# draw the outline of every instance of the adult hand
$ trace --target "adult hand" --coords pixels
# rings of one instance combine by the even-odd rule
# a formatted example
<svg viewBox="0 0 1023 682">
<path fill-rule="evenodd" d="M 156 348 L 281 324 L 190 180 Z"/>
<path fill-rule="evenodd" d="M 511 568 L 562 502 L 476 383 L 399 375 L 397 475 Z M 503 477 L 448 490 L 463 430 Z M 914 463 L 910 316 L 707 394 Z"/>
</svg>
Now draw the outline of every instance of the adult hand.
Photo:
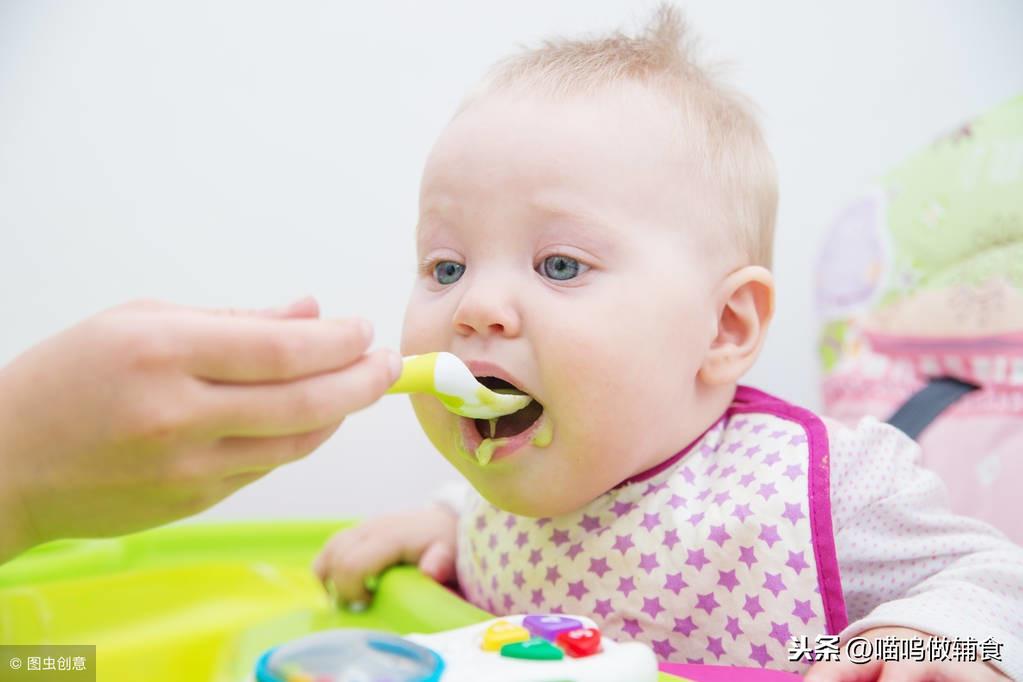
<svg viewBox="0 0 1023 682">
<path fill-rule="evenodd" d="M 310 453 L 335 431 L 345 416 L 376 401 L 397 378 L 402 363 L 395 352 L 384 350 L 366 353 L 373 332 L 368 322 L 357 320 L 320 320 L 316 301 L 307 298 L 278 311 L 207 311 L 156 302 L 137 302 L 105 311 L 37 345 L 0 370 L 0 562 L 33 545 L 55 538 L 112 535 L 144 528 L 199 512 L 276 467 Z"/>
</svg>

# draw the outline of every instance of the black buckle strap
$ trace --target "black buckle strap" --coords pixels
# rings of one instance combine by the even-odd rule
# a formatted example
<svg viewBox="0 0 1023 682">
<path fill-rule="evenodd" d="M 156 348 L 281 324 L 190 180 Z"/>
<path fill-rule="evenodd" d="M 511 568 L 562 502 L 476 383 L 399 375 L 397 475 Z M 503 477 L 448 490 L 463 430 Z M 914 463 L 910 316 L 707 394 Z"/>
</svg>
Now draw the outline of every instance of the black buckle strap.
<svg viewBox="0 0 1023 682">
<path fill-rule="evenodd" d="M 910 437 L 916 439 L 923 430 L 951 405 L 965 395 L 978 389 L 980 386 L 949 377 L 938 377 L 930 380 L 926 386 L 913 395 L 894 412 L 887 422 L 898 428 Z"/>
</svg>

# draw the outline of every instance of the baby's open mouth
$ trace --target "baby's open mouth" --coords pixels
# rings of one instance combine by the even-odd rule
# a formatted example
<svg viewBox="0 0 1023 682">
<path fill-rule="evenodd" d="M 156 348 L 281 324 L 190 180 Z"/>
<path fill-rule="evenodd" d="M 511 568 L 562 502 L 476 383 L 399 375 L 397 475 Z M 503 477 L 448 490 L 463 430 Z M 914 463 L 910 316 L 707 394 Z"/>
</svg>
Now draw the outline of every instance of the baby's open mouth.
<svg viewBox="0 0 1023 682">
<path fill-rule="evenodd" d="M 481 419 L 474 420 L 477 431 L 484 438 L 501 438 L 514 436 L 526 430 L 543 414 L 543 406 L 534 399 L 527 406 L 516 412 L 500 417 L 495 420 Z M 498 393 L 512 393 L 522 395 L 528 395 L 507 381 L 492 376 L 478 376 L 477 379 L 485 386 Z M 492 421 L 493 423 L 493 433 L 491 433 Z"/>
</svg>

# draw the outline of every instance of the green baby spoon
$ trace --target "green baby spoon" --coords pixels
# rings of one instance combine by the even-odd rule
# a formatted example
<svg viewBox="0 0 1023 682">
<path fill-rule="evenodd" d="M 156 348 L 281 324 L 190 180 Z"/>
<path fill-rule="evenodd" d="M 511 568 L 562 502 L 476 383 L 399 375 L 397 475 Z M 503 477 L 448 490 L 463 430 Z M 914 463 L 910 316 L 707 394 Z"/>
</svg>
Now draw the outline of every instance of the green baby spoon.
<svg viewBox="0 0 1023 682">
<path fill-rule="evenodd" d="M 403 358 L 403 367 L 400 377 L 387 392 L 392 394 L 403 393 L 422 393 L 431 394 L 438 398 L 449 411 L 464 417 L 476 419 L 492 419 L 516 412 L 531 402 L 532 398 L 528 395 L 498 393 L 481 384 L 457 356 L 447 352 L 433 352 Z"/>
</svg>

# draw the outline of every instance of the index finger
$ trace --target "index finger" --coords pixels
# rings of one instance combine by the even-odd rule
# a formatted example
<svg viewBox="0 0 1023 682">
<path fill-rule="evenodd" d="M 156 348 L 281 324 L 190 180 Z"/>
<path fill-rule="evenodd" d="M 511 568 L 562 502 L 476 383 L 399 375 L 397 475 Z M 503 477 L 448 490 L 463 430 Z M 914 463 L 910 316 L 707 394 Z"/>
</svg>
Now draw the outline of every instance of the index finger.
<svg viewBox="0 0 1023 682">
<path fill-rule="evenodd" d="M 186 369 L 196 377 L 222 383 L 248 383 L 284 381 L 341 369 L 358 360 L 367 349 L 372 339 L 372 328 L 368 321 L 357 319 L 326 320 L 298 318 L 284 319 L 198 315 L 190 315 L 187 323 L 179 326 L 180 341 L 186 350 L 184 354 Z"/>
</svg>

